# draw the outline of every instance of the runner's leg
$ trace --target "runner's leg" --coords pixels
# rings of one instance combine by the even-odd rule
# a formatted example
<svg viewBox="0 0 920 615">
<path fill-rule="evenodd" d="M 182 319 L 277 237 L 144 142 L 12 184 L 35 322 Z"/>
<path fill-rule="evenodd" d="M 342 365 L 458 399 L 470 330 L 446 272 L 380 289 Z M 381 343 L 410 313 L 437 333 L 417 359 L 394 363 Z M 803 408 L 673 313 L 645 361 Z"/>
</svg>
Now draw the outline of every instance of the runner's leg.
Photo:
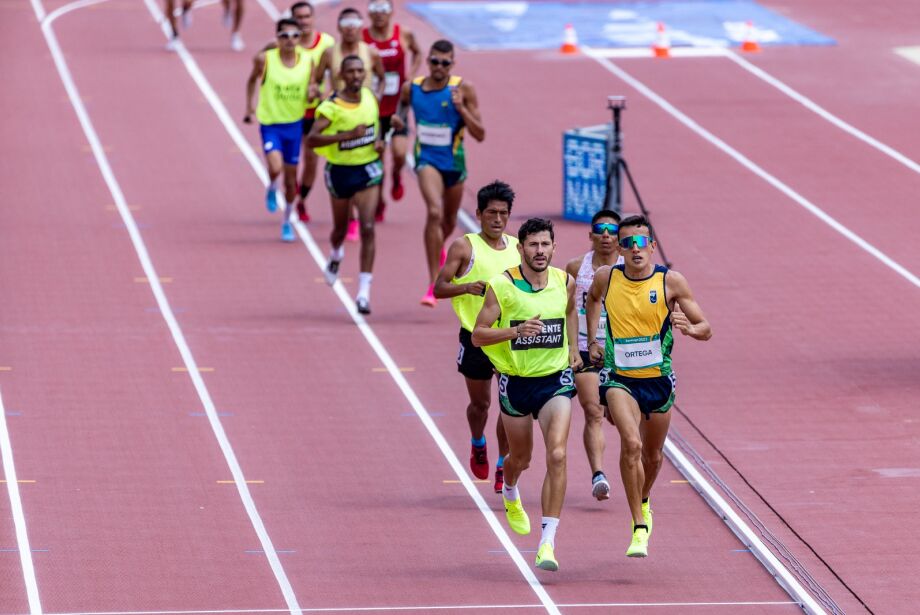
<svg viewBox="0 0 920 615">
<path fill-rule="evenodd" d="M 642 491 L 645 480 L 643 467 L 641 462 L 642 444 L 639 427 L 642 416 L 637 403 L 625 389 L 611 387 L 606 390 L 606 399 L 611 416 L 619 432 L 621 441 L 620 470 L 626 497 L 633 522 L 637 524 L 643 524 L 643 517 L 641 509 Z"/>
<path fill-rule="evenodd" d="M 439 269 L 440 252 L 443 246 L 444 238 L 442 227 L 443 218 L 442 203 L 445 191 L 441 174 L 434 168 L 430 166 L 422 166 L 418 171 L 419 186 L 426 206 L 426 219 L 424 231 L 424 243 L 429 275 L 429 284 L 434 284 Z"/>
<path fill-rule="evenodd" d="M 571 418 L 571 400 L 564 396 L 557 396 L 550 399 L 539 412 L 538 419 L 543 434 L 546 450 L 546 472 L 541 497 L 543 516 L 556 518 L 560 517 L 566 490 L 566 448 Z"/>
</svg>

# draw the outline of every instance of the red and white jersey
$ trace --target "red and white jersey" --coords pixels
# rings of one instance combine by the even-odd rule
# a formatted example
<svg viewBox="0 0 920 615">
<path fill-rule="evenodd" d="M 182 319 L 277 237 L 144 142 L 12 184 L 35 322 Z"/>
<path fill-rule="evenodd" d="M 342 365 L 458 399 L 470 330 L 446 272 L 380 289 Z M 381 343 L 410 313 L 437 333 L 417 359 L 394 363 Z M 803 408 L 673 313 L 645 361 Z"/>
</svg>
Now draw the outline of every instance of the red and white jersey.
<svg viewBox="0 0 920 615">
<path fill-rule="evenodd" d="M 394 24 L 392 37 L 383 41 L 376 40 L 371 35 L 369 28 L 364 28 L 362 33 L 364 42 L 375 47 L 378 51 L 382 61 L 385 73 L 385 83 L 383 97 L 380 103 L 380 117 L 386 117 L 391 116 L 395 113 L 399 98 L 400 90 L 405 80 L 405 61 L 406 55 L 401 43 L 400 28 L 399 24 Z"/>
</svg>

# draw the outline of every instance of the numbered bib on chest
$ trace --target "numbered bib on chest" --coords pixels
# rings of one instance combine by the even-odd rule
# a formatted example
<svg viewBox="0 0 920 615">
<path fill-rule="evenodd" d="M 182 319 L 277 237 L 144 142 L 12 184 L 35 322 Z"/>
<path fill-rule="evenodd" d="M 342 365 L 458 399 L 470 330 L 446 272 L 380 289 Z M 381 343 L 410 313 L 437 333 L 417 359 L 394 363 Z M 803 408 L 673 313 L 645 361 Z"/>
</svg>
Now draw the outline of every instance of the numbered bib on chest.
<svg viewBox="0 0 920 615">
<path fill-rule="evenodd" d="M 663 360 L 660 337 L 656 335 L 652 337 L 619 338 L 614 340 L 614 349 L 615 367 L 619 370 L 632 370 L 663 365 Z"/>
<path fill-rule="evenodd" d="M 451 145 L 452 137 L 450 126 L 438 126 L 419 124 L 416 128 L 417 137 L 421 144 L 431 146 L 439 146 L 443 147 Z"/>
<path fill-rule="evenodd" d="M 400 78 L 398 72 L 385 72 L 385 79 L 383 95 L 390 96 L 398 94 L 400 86 Z"/>
</svg>

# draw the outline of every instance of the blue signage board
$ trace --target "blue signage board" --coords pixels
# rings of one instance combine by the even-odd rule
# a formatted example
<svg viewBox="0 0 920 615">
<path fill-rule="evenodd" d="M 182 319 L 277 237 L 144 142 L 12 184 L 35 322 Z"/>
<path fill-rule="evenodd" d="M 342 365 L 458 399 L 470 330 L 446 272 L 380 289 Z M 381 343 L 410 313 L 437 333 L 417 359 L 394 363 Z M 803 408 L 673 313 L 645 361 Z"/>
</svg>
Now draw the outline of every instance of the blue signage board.
<svg viewBox="0 0 920 615">
<path fill-rule="evenodd" d="M 590 222 L 592 215 L 605 207 L 608 160 L 608 135 L 609 127 L 600 127 L 600 129 L 577 129 L 564 132 L 563 140 L 563 217 L 572 221 Z"/>
</svg>

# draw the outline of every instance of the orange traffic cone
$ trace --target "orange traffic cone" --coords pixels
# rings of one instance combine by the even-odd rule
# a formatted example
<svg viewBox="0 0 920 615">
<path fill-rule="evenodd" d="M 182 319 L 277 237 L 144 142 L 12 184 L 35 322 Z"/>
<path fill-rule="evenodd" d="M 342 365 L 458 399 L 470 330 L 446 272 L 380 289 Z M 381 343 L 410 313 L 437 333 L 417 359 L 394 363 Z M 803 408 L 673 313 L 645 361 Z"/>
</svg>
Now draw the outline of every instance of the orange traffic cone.
<svg viewBox="0 0 920 615">
<path fill-rule="evenodd" d="M 576 31 L 571 24 L 566 24 L 564 30 L 564 36 L 563 43 L 560 49 L 561 53 L 566 54 L 573 54 L 578 53 L 578 44 Z"/>
<path fill-rule="evenodd" d="M 741 47 L 741 51 L 752 53 L 759 52 L 762 50 L 754 35 L 754 29 L 752 21 L 747 21 L 746 24 L 744 38 Z"/>
<path fill-rule="evenodd" d="M 652 47 L 655 57 L 662 58 L 670 58 L 670 40 L 665 28 L 665 26 L 662 22 L 658 22 L 657 27 L 657 31 L 655 41 Z"/>
</svg>

